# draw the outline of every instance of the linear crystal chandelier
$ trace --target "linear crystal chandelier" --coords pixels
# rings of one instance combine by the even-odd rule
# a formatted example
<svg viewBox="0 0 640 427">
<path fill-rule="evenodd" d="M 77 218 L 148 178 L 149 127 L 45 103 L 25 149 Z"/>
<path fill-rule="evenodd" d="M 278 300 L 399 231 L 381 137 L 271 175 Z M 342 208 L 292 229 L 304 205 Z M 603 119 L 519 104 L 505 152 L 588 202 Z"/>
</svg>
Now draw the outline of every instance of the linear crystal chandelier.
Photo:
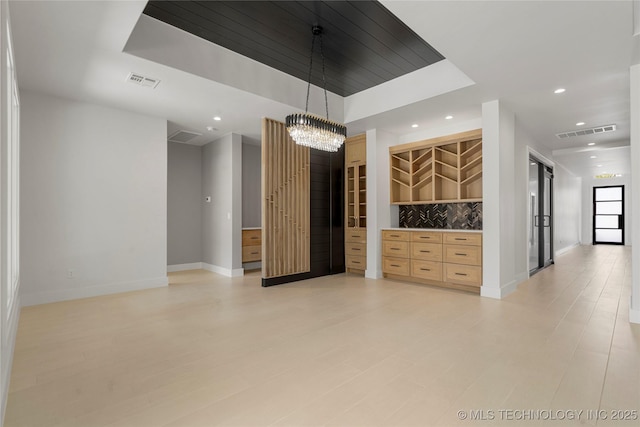
<svg viewBox="0 0 640 427">
<path fill-rule="evenodd" d="M 293 114 L 286 116 L 286 127 L 292 139 L 299 145 L 330 152 L 334 152 L 338 151 L 344 142 L 346 135 L 346 125 L 329 120 L 324 58 L 322 40 L 322 34 L 323 30 L 321 26 L 315 24 L 312 28 L 313 39 L 312 39 L 311 54 L 305 112 L 304 114 L 300 113 Z M 320 41 L 320 50 L 322 62 L 322 75 L 324 88 L 326 115 L 326 119 L 316 115 L 308 113 L 308 109 L 311 80 L 311 76 L 313 61 L 313 55 L 316 36 Z"/>
</svg>

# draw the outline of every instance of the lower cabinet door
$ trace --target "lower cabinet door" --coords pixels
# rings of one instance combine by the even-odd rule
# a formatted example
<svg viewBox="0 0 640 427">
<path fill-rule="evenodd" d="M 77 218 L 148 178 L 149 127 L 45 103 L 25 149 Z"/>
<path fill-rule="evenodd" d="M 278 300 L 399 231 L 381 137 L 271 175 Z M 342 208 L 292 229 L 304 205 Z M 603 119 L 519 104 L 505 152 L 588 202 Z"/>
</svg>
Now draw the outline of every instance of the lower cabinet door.
<svg viewBox="0 0 640 427">
<path fill-rule="evenodd" d="M 346 267 L 352 269 L 361 270 L 365 270 L 366 268 L 366 257 L 362 256 L 352 256 L 348 255 L 347 257 L 346 255 Z"/>
<path fill-rule="evenodd" d="M 424 279 L 439 281 L 442 281 L 442 264 L 443 263 L 439 262 L 416 260 L 411 260 L 411 275 L 414 277 Z"/>
<path fill-rule="evenodd" d="M 258 245 L 259 246 L 244 246 L 242 249 L 242 262 L 252 262 L 261 260 L 261 253 L 262 247 Z"/>
<path fill-rule="evenodd" d="M 385 273 L 397 275 L 408 276 L 410 275 L 410 263 L 409 259 L 397 258 L 383 257 L 383 272 Z"/>
<path fill-rule="evenodd" d="M 442 281 L 453 283 L 476 286 L 481 286 L 482 282 L 482 268 L 478 266 L 473 266 L 467 265 L 444 263 L 444 280 Z"/>
</svg>

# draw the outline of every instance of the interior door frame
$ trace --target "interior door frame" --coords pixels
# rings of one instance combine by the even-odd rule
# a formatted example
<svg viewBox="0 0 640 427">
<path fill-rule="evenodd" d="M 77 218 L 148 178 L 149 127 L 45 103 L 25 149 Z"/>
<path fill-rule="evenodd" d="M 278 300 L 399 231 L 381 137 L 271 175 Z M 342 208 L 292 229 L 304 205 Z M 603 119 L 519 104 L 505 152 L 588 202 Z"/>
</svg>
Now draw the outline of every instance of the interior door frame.
<svg viewBox="0 0 640 427">
<path fill-rule="evenodd" d="M 625 186 L 621 184 L 617 185 L 595 186 L 592 189 L 592 245 L 625 245 Z M 622 196 L 621 200 L 621 211 L 619 223 L 622 236 L 621 242 L 596 242 L 596 189 L 600 188 L 621 188 L 621 192 Z"/>
<path fill-rule="evenodd" d="M 545 196 L 544 187 L 545 174 L 549 174 L 550 179 L 549 198 L 549 260 L 545 259 L 544 252 L 545 247 L 544 230 L 545 226 L 537 226 L 533 223 L 529 223 L 529 233 L 536 232 L 538 235 L 538 266 L 529 270 L 529 276 L 534 274 L 553 264 L 555 256 L 554 247 L 554 208 L 555 204 L 554 185 L 554 168 L 555 164 L 530 148 L 529 147 L 527 159 L 528 163 L 533 162 L 537 163 L 538 192 L 535 199 L 537 206 L 532 206 L 533 201 L 530 196 L 528 202 L 530 204 L 528 216 L 535 211 L 535 216 L 544 220 L 544 200 Z M 534 218 L 529 218 L 528 221 L 534 221 Z M 530 175 L 528 174 L 528 182 L 530 182 Z M 529 250 L 526 256 L 530 256 Z M 528 239 L 531 239 L 531 234 Z"/>
</svg>

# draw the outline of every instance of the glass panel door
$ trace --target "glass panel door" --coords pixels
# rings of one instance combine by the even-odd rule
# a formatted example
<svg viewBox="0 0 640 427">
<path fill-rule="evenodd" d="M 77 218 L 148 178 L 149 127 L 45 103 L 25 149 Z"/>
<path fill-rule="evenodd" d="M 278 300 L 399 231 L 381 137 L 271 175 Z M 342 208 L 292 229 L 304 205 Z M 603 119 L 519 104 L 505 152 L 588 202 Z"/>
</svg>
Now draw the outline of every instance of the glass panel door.
<svg viewBox="0 0 640 427">
<path fill-rule="evenodd" d="M 553 176 L 552 169 L 531 156 L 529 164 L 529 220 L 530 224 L 529 233 L 529 272 L 533 273 L 553 263 Z"/>
<path fill-rule="evenodd" d="M 594 187 L 593 199 L 594 203 L 593 212 L 594 212 L 593 225 L 593 244 L 624 244 L 624 186 L 608 186 L 606 187 Z"/>
</svg>

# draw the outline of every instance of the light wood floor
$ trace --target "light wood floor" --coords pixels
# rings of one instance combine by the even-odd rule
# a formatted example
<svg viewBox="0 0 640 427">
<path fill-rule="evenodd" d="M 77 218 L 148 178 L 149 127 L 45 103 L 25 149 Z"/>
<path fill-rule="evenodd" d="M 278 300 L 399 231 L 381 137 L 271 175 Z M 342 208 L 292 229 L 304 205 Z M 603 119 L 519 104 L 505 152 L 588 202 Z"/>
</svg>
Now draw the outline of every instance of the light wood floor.
<svg viewBox="0 0 640 427">
<path fill-rule="evenodd" d="M 586 245 L 559 257 L 556 265 L 538 274 L 501 302 L 455 291 L 383 280 L 366 280 L 354 275 L 338 275 L 264 289 L 257 273 L 231 280 L 202 270 L 170 274 L 170 287 L 24 308 L 20 319 L 5 426 L 262 426 L 489 425 L 549 425 L 597 424 L 585 414 L 573 421 L 512 421 L 504 410 L 640 410 L 640 326 L 627 323 L 630 286 L 630 248 Z M 459 420 L 460 409 L 487 418 L 493 413 L 494 421 Z M 612 421 L 610 411 L 607 420 L 596 423 L 637 427 L 640 421 Z"/>
</svg>

